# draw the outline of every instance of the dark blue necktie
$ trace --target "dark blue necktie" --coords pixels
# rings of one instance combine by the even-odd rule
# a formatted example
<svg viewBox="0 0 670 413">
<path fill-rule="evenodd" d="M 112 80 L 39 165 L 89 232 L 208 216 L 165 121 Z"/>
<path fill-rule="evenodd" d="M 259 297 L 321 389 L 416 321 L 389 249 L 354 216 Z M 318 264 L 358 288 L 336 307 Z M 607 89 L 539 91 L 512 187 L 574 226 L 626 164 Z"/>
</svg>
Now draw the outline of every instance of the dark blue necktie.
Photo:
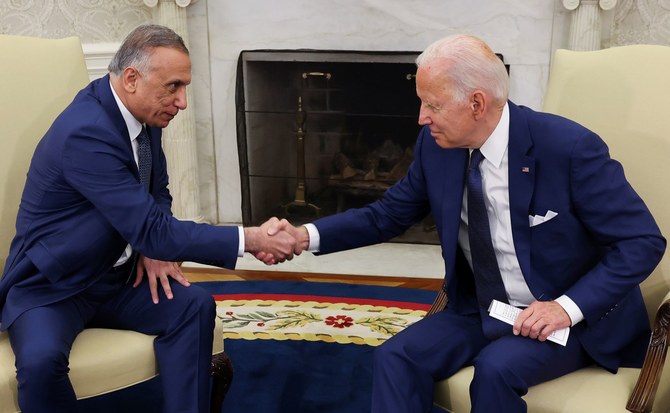
<svg viewBox="0 0 670 413">
<path fill-rule="evenodd" d="M 144 184 L 147 191 L 149 191 L 152 163 L 150 140 L 144 126 L 137 138 L 138 146 L 138 167 L 140 179 L 140 182 Z"/>
<path fill-rule="evenodd" d="M 468 195 L 467 199 L 468 205 L 468 231 L 477 296 L 483 319 L 483 326 L 486 334 L 488 329 L 494 335 L 499 335 L 490 330 L 494 327 L 488 327 L 490 321 L 496 321 L 488 315 L 488 307 L 493 299 L 508 303 L 504 286 L 493 247 L 489 222 L 485 204 L 481 174 L 479 166 L 484 157 L 479 150 L 475 148 L 472 152 L 468 170 L 467 185 Z M 506 325 L 505 329 L 511 333 L 511 327 Z"/>
</svg>

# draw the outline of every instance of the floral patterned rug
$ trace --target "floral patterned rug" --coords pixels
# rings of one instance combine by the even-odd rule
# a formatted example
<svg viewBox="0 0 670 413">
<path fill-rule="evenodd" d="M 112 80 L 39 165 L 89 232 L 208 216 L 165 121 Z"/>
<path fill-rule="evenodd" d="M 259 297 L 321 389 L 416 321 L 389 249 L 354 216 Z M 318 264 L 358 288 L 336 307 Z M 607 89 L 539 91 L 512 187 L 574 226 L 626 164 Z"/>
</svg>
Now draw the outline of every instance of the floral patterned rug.
<svg viewBox="0 0 670 413">
<path fill-rule="evenodd" d="M 376 346 L 384 342 L 390 337 L 426 315 L 426 304 L 365 299 L 354 299 L 342 297 L 287 295 L 282 297 L 249 294 L 235 297 L 218 296 L 224 300 L 217 299 L 217 313 L 224 326 L 224 337 L 228 339 L 263 340 L 296 340 L 319 341 L 330 343 L 353 344 Z"/>
<path fill-rule="evenodd" d="M 200 282 L 196 284 L 211 292 L 217 301 L 217 314 L 226 325 L 224 346 L 233 363 L 235 372 L 232 384 L 224 402 L 223 413 L 369 413 L 372 370 L 372 353 L 375 347 L 422 316 L 435 298 L 435 292 L 394 287 L 374 287 L 362 285 L 305 282 L 230 281 L 226 282 Z M 163 399 L 159 377 L 123 390 L 77 402 L 79 411 L 102 413 L 145 413 L 162 411 Z M 433 413 L 445 413 L 435 407 Z"/>
<path fill-rule="evenodd" d="M 234 365 L 235 373 L 231 387 L 224 403 L 224 413 L 318 413 L 364 413 L 369 411 L 372 374 L 372 353 L 375 347 L 424 316 L 437 292 L 396 287 L 384 287 L 353 284 L 301 282 L 246 281 L 202 282 L 198 284 L 212 293 L 217 302 L 217 315 L 224 324 L 224 346 Z"/>
</svg>

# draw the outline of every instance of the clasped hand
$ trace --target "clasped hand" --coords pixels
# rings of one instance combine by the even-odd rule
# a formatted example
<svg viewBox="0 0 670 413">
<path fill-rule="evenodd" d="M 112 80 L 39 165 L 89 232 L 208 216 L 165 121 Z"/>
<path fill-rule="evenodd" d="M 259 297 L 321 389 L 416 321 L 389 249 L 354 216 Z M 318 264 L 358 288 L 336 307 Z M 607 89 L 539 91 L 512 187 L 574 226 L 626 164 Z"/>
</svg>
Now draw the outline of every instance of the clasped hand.
<svg viewBox="0 0 670 413">
<path fill-rule="evenodd" d="M 272 265 L 292 259 L 294 255 L 300 255 L 309 245 L 309 237 L 306 229 L 302 227 L 297 228 L 292 225 L 285 219 L 280 220 L 276 217 L 272 217 L 259 227 L 251 228 L 245 228 L 245 250 L 251 253 L 258 259 L 262 261 L 267 265 Z"/>
</svg>

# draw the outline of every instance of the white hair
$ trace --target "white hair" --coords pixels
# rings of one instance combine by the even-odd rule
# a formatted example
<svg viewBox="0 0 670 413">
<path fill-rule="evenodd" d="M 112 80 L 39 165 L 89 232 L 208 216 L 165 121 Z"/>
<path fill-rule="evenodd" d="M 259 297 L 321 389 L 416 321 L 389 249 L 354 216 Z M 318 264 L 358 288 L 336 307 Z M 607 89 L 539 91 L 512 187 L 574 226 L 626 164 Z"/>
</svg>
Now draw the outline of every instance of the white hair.
<svg viewBox="0 0 670 413">
<path fill-rule="evenodd" d="M 467 100 L 470 94 L 476 90 L 481 90 L 489 94 L 499 103 L 507 102 L 509 91 L 509 77 L 506 69 L 502 61 L 490 48 L 486 43 L 474 36 L 461 34 L 449 36 L 432 43 L 416 59 L 417 68 L 431 64 L 439 65 L 440 75 L 444 75 L 453 87 L 451 91 L 453 99 L 458 102 L 463 102 Z"/>
</svg>

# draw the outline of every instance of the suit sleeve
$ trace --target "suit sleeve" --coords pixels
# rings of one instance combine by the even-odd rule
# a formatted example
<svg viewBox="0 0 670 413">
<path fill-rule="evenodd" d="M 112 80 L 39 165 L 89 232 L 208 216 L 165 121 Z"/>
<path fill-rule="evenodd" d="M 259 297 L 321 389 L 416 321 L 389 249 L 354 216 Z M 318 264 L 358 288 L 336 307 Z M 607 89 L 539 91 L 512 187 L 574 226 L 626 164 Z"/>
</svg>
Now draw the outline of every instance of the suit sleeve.
<svg viewBox="0 0 670 413">
<path fill-rule="evenodd" d="M 577 141 L 572 153 L 571 180 L 571 190 L 575 213 L 602 250 L 602 259 L 565 292 L 578 305 L 589 323 L 594 323 L 648 276 L 658 264 L 665 250 L 666 242 L 647 207 L 626 179 L 621 164 L 610 158 L 607 147 L 597 135 L 591 133 Z"/>
<path fill-rule="evenodd" d="M 167 174 L 164 170 L 156 183 L 161 186 L 157 200 L 145 191 L 132 172 L 121 149 L 112 143 L 118 141 L 108 127 L 94 127 L 89 130 L 71 134 L 67 140 L 63 153 L 62 165 L 65 179 L 90 202 L 133 248 L 148 257 L 168 261 L 192 261 L 219 266 L 234 268 L 237 259 L 238 239 L 238 227 L 213 226 L 178 220 L 172 217 L 169 211 L 171 199 L 167 190 Z M 160 162 L 166 163 L 162 156 Z"/>
</svg>

